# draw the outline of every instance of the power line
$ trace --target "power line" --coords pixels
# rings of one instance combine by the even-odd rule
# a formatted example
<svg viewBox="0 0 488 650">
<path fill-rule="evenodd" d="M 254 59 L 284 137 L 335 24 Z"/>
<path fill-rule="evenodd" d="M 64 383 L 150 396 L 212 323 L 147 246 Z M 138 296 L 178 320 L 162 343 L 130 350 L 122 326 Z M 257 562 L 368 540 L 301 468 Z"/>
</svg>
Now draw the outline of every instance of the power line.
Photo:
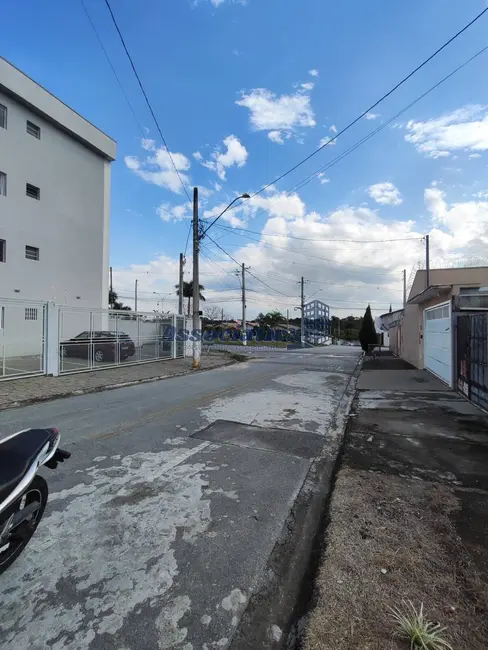
<svg viewBox="0 0 488 650">
<path fill-rule="evenodd" d="M 322 173 L 328 170 L 368 141 L 377 134 L 383 130 L 402 115 L 428 95 L 435 90 L 482 54 L 488 50 L 488 46 L 485 46 L 427 90 L 406 106 L 343 152 L 324 165 L 320 167 L 290 188 L 285 194 L 289 196 L 309 183 L 316 178 Z M 260 208 L 251 216 L 254 218 L 265 212 L 266 208 Z M 219 227 L 224 228 L 221 224 Z"/>
<path fill-rule="evenodd" d="M 274 291 L 286 297 L 290 298 L 293 296 L 289 296 L 274 288 L 269 285 L 260 279 L 255 275 L 248 270 L 248 274 L 250 275 L 265 286 Z M 240 264 L 224 249 L 207 234 L 206 236 L 225 254 L 238 265 Z"/>
<path fill-rule="evenodd" d="M 105 3 L 110 13 L 114 25 L 130 63 L 133 71 L 152 117 L 156 126 L 161 139 L 170 159 L 175 172 L 186 194 L 189 201 L 191 202 L 191 197 L 184 183 L 176 166 L 155 114 L 147 95 L 138 73 L 132 58 L 129 52 L 111 7 L 109 0 L 105 0 Z"/>
<path fill-rule="evenodd" d="M 456 39 L 478 20 L 488 11 L 488 6 L 448 40 L 426 59 L 373 104 L 326 142 L 291 168 L 261 188 L 261 189 L 250 196 L 250 200 L 287 176 L 313 157 L 332 142 L 334 142 L 343 134 L 347 131 L 392 94 Z"/>
<path fill-rule="evenodd" d="M 225 226 L 219 224 L 217 227 L 231 232 L 238 231 L 264 236 L 279 237 L 284 237 L 296 240 L 314 242 L 332 242 L 355 243 L 365 244 L 368 243 L 381 243 L 405 241 L 421 241 L 421 237 L 399 238 L 376 240 L 360 240 L 338 239 L 305 238 L 287 234 L 285 235 L 280 234 L 264 233 L 244 228 Z M 359 249 L 350 249 L 354 251 Z"/>
<path fill-rule="evenodd" d="M 84 0 L 80 0 L 85 13 L 97 38 L 100 45 L 110 67 L 113 73 L 122 92 L 127 104 L 142 135 L 142 137 L 146 137 L 144 131 L 137 117 L 134 109 L 126 93 L 119 77 L 105 47 L 104 48 L 103 42 L 89 13 L 85 4 Z"/>
</svg>

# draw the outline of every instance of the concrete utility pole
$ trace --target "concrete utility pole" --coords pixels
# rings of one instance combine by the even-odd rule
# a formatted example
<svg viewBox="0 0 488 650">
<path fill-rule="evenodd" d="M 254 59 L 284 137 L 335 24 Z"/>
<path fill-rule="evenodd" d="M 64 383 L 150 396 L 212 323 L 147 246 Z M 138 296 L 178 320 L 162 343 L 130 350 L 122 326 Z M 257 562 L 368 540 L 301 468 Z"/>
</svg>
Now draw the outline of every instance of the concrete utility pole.
<svg viewBox="0 0 488 650">
<path fill-rule="evenodd" d="M 338 318 L 338 338 L 340 341 L 341 333 L 340 329 L 341 327 L 341 321 L 339 316 Z"/>
<path fill-rule="evenodd" d="M 305 322 L 304 315 L 304 278 L 302 275 L 301 280 L 301 345 L 303 348 L 305 343 L 304 322 Z"/>
<path fill-rule="evenodd" d="M 178 313 L 179 315 L 183 315 L 183 290 L 184 264 L 185 262 L 183 253 L 180 253 L 179 266 L 179 290 Z"/>
<path fill-rule="evenodd" d="M 112 297 L 113 293 L 113 285 L 112 270 L 112 266 L 110 266 L 110 297 L 109 308 L 113 308 L 113 301 Z"/>
<path fill-rule="evenodd" d="M 193 195 L 193 329 L 194 333 L 193 350 L 193 369 L 200 369 L 201 347 L 201 341 L 197 333 L 200 329 L 199 296 L 199 226 L 198 203 L 198 188 L 194 186 Z"/>
<path fill-rule="evenodd" d="M 244 263 L 242 263 L 241 274 L 242 272 L 242 313 L 241 338 L 243 346 L 247 346 L 247 334 L 246 327 L 247 329 L 246 318 L 246 304 L 245 281 L 245 274 L 246 268 Z"/>
<path fill-rule="evenodd" d="M 138 281 L 136 278 L 135 283 L 135 312 L 137 312 L 138 304 Z"/>
<path fill-rule="evenodd" d="M 406 270 L 403 270 L 403 306 L 405 309 L 407 299 L 407 295 L 406 276 Z"/>
<path fill-rule="evenodd" d="M 289 335 L 289 309 L 287 309 L 287 335 Z"/>
<path fill-rule="evenodd" d="M 430 260 L 429 239 L 429 235 L 425 235 L 426 253 L 426 288 L 428 289 L 430 286 Z"/>
</svg>

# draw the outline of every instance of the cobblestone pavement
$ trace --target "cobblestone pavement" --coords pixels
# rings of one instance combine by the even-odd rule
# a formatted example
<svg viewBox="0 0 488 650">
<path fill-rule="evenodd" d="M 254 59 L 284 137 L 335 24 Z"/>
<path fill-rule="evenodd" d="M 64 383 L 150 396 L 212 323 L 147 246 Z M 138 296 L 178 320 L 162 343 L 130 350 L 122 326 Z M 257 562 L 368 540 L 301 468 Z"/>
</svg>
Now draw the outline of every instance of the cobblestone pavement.
<svg viewBox="0 0 488 650">
<path fill-rule="evenodd" d="M 55 377 L 39 376 L 0 382 L 0 409 L 11 408 L 36 402 L 49 400 L 70 395 L 82 394 L 111 388 L 123 384 L 134 382 L 142 382 L 166 378 L 192 371 L 192 358 L 183 358 L 137 365 L 123 366 L 106 370 L 86 372 Z M 214 353 L 202 356 L 201 365 L 202 371 L 228 364 L 233 362 L 227 353 Z"/>
</svg>

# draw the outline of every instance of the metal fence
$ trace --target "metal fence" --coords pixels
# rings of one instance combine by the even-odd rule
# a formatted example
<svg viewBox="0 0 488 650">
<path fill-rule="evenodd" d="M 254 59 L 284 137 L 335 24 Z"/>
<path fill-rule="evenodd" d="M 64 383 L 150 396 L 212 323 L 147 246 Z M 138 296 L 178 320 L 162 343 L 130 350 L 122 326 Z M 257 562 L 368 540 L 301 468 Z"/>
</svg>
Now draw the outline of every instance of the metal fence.
<svg viewBox="0 0 488 650">
<path fill-rule="evenodd" d="M 457 342 L 457 388 L 474 403 L 488 410 L 488 312 L 457 315 Z"/>
<path fill-rule="evenodd" d="M 184 332 L 185 321 L 184 317 L 171 315 L 110 310 L 91 310 L 67 307 L 60 307 L 58 321 L 59 353 L 59 374 L 71 373 L 175 358 L 184 356 Z"/>
<path fill-rule="evenodd" d="M 46 305 L 44 302 L 0 298 L 0 380 L 43 374 L 45 370 Z"/>
</svg>

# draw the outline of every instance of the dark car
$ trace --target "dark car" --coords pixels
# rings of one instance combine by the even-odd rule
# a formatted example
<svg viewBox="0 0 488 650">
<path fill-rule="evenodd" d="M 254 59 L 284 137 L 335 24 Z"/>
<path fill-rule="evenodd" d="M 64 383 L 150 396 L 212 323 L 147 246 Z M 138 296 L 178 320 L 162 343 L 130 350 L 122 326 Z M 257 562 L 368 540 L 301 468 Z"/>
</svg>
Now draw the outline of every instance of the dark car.
<svg viewBox="0 0 488 650">
<path fill-rule="evenodd" d="M 93 359 L 98 362 L 110 360 L 113 361 L 118 359 L 122 361 L 135 354 L 135 346 L 129 335 L 122 332 L 104 331 L 85 331 L 70 339 L 60 343 L 61 356 L 66 357 L 78 357 L 87 358 L 93 354 Z"/>
</svg>

